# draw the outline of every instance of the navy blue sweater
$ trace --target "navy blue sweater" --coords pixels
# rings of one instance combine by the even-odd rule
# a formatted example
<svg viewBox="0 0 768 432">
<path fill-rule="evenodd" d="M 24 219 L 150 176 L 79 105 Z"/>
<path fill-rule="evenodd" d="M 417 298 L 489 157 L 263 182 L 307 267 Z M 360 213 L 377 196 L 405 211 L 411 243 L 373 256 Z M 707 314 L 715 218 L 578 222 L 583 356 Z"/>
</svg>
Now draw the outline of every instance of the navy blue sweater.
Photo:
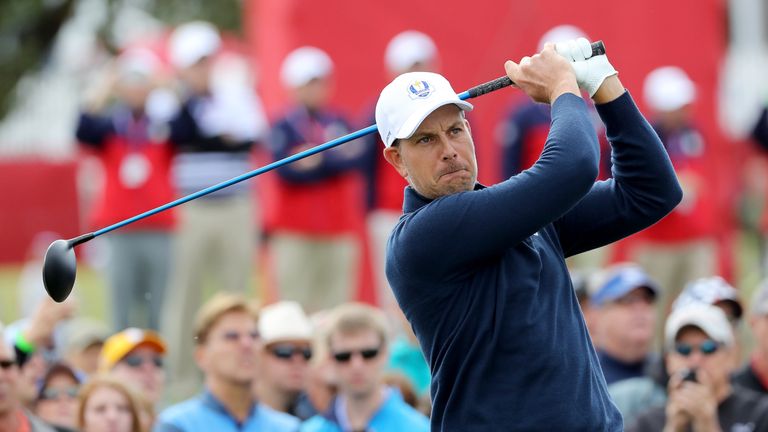
<svg viewBox="0 0 768 432">
<path fill-rule="evenodd" d="M 406 187 L 404 213 L 389 239 L 386 267 L 387 276 L 400 305 L 414 329 L 432 371 L 432 431 L 503 431 L 526 430 L 619 431 L 623 428 L 621 415 L 610 399 L 595 350 L 592 345 L 563 259 L 612 242 L 653 224 L 673 209 L 683 196 L 671 164 L 658 137 L 639 112 L 628 93 L 598 108 L 612 146 L 613 179 L 597 183 L 598 143 L 583 100 L 567 93 L 553 103 L 551 130 L 542 155 L 533 167 L 497 185 L 429 200 Z"/>
</svg>

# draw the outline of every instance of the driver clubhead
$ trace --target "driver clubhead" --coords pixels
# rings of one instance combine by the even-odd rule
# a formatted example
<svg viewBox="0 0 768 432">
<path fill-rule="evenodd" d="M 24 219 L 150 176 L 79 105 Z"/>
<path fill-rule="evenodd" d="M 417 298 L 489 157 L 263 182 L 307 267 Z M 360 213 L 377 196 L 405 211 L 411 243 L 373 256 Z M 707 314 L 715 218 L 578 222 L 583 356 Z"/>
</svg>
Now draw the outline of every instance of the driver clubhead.
<svg viewBox="0 0 768 432">
<path fill-rule="evenodd" d="M 53 242 L 48 248 L 46 252 L 43 264 L 43 280 L 45 288 L 49 296 L 56 302 L 62 302 L 67 299 L 73 288 L 76 276 L 76 258 L 73 246 L 71 246 L 69 241 L 60 239 Z"/>
</svg>

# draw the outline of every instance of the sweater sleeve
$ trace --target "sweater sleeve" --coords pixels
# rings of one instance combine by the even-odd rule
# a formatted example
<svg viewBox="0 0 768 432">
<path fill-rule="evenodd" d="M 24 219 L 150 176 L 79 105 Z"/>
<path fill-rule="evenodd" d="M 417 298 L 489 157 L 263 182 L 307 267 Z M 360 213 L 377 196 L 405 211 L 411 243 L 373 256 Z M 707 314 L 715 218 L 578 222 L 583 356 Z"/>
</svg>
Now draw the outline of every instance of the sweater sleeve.
<svg viewBox="0 0 768 432">
<path fill-rule="evenodd" d="M 389 243 L 389 255 L 393 257 L 398 267 L 409 274 L 430 279 L 451 273 L 499 255 L 559 218 L 575 205 L 589 190 L 597 175 L 598 143 L 583 100 L 576 95 L 566 94 L 558 98 L 552 106 L 552 121 L 549 136 L 539 160 L 529 169 L 501 183 L 484 189 L 444 196 L 413 212 L 397 226 L 394 233 L 395 240 Z"/>
<path fill-rule="evenodd" d="M 90 147 L 98 149 L 103 146 L 105 138 L 110 134 L 114 133 L 114 126 L 111 118 L 84 112 L 80 114 L 76 130 L 76 138 L 83 144 Z"/>
<path fill-rule="evenodd" d="M 335 147 L 313 156 L 319 158 L 319 163 L 315 166 L 308 169 L 295 164 L 287 164 L 276 170 L 279 176 L 284 180 L 291 183 L 308 183 L 317 182 L 351 170 L 362 169 L 365 161 L 365 154 L 364 144 L 360 139 L 340 145 L 346 147 L 346 149 Z M 303 140 L 288 122 L 282 120 L 274 126 L 270 134 L 271 146 L 274 160 L 277 161 L 298 153 L 298 147 L 304 144 Z M 349 148 L 354 146 L 351 153 L 348 152 Z M 346 131 L 350 128 L 345 124 Z M 320 145 L 324 143 L 316 143 Z"/>
<path fill-rule="evenodd" d="M 612 179 L 595 183 L 587 195 L 555 225 L 559 230 L 560 240 L 565 256 L 570 256 L 608 244 L 646 228 L 664 217 L 679 203 L 682 197 L 682 191 L 676 177 L 673 167 L 660 139 L 642 115 L 628 92 L 612 102 L 597 106 L 597 110 L 606 126 L 607 135 L 612 147 Z"/>
</svg>

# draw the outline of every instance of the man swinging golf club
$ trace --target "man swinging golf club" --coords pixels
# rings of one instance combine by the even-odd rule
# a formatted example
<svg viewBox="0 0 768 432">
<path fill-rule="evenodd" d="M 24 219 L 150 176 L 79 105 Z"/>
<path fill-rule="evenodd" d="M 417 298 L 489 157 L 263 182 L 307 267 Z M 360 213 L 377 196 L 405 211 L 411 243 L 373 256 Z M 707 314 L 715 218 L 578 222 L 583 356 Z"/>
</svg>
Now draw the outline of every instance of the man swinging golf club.
<svg viewBox="0 0 768 432">
<path fill-rule="evenodd" d="M 400 75 L 382 91 L 376 107 L 376 120 L 385 146 L 384 157 L 409 183 L 404 196 L 404 213 L 389 238 L 386 273 L 398 302 L 415 331 L 432 372 L 432 431 L 503 431 L 524 430 L 623 431 L 621 416 L 611 400 L 569 278 L 564 258 L 613 242 L 655 223 L 675 207 L 682 193 L 661 142 L 633 103 L 604 54 L 592 56 L 589 42 L 583 38 L 556 45 L 547 44 L 541 53 L 505 64 L 507 76 L 535 101 L 552 104 L 551 130 L 540 158 L 530 169 L 488 188 L 476 183 L 477 167 L 470 127 L 463 114 L 473 107 L 460 99 L 441 75 L 417 72 Z M 613 179 L 595 183 L 598 172 L 598 142 L 579 88 L 587 90 L 596 104 L 612 147 Z"/>
</svg>

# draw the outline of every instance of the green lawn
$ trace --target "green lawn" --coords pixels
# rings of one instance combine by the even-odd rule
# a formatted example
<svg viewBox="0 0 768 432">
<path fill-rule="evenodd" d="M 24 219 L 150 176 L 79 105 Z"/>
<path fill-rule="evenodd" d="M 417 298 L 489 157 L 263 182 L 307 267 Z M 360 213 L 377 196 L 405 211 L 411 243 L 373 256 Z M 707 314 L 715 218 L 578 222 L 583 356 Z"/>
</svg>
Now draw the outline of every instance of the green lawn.
<svg viewBox="0 0 768 432">
<path fill-rule="evenodd" d="M 105 283 L 100 274 L 87 266 L 78 266 L 77 275 L 73 295 L 78 300 L 80 315 L 91 317 L 108 322 Z M 0 322 L 8 323 L 20 318 L 18 284 L 21 266 L 0 266 Z M 41 290 L 45 289 L 40 285 Z"/>
</svg>

